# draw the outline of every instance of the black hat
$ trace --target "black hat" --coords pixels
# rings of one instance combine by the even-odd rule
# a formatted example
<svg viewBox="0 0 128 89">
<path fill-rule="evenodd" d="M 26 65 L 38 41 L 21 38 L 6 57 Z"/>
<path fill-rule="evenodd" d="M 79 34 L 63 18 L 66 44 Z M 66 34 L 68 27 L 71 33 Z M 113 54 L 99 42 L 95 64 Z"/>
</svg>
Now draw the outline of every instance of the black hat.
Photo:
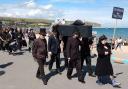
<svg viewBox="0 0 128 89">
<path fill-rule="evenodd" d="M 99 39 L 99 41 L 106 40 L 108 38 L 104 35 L 102 35 Z"/>
<path fill-rule="evenodd" d="M 46 35 L 46 28 L 40 28 L 40 33 L 38 34 L 45 35 Z"/>
<path fill-rule="evenodd" d="M 32 29 L 31 27 L 30 31 L 34 30 Z"/>
<path fill-rule="evenodd" d="M 73 25 L 82 26 L 80 25 L 85 25 L 85 23 L 84 22 L 80 20 L 75 20 L 77 21 L 74 21 Z"/>
</svg>

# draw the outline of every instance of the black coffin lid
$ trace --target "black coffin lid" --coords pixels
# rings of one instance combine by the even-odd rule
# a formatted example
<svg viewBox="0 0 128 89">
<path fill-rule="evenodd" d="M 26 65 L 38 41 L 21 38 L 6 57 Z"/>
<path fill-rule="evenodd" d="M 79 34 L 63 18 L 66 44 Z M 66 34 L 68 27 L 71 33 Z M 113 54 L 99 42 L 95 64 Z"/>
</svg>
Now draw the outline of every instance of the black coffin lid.
<svg viewBox="0 0 128 89">
<path fill-rule="evenodd" d="M 69 25 L 59 25 L 58 28 L 59 33 L 63 36 L 72 36 L 72 33 L 76 31 L 80 32 L 83 37 L 91 37 L 92 35 L 92 26 L 88 26 L 82 25 L 83 26 Z"/>
</svg>

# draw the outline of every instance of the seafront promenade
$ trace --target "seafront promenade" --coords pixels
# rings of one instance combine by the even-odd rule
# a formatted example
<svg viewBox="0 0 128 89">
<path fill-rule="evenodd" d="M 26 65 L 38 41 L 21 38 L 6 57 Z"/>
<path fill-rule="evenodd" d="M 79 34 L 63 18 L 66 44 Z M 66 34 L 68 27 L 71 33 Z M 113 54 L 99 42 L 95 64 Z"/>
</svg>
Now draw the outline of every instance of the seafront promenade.
<svg viewBox="0 0 128 89">
<path fill-rule="evenodd" d="M 23 51 L 22 54 L 18 54 L 14 56 L 10 55 L 8 55 L 8 53 L 0 51 L 0 70 L 2 74 L 1 73 L 0 80 L 0 89 L 112 89 L 114 88 L 110 85 L 109 84 L 102 86 L 96 84 L 96 78 L 89 77 L 88 74 L 85 73 L 85 79 L 86 83 L 84 84 L 79 83 L 75 77 L 71 80 L 68 80 L 66 77 L 67 70 L 63 70 L 62 75 L 61 75 L 54 73 L 49 73 L 48 67 L 46 65 L 45 69 L 46 73 L 49 77 L 48 85 L 46 86 L 44 86 L 42 80 L 37 79 L 35 76 L 37 68 L 38 67 L 36 62 L 33 59 L 31 53 L 27 52 L 28 51 Z M 117 76 L 116 80 L 120 82 L 122 84 L 121 86 L 122 88 L 120 89 L 127 89 L 128 87 L 128 83 L 127 85 L 128 79 L 128 64 L 121 64 L 113 63 L 113 65 L 114 71 Z M 116 56 L 123 55 L 122 51 L 121 52 L 119 48 L 117 51 L 114 51 L 114 56 Z M 96 58 L 93 58 L 92 61 L 93 67 L 95 67 L 96 62 Z M 63 69 L 63 59 L 61 63 L 62 69 Z M 123 51 L 124 52 L 128 53 L 126 50 L 122 49 Z M 128 47 L 124 47 L 125 49 Z M 61 57 L 62 58 L 63 58 L 62 54 Z M 47 61 L 49 61 L 48 58 Z M 75 74 L 75 69 L 74 72 Z M 55 69 L 55 66 L 54 67 Z"/>
</svg>

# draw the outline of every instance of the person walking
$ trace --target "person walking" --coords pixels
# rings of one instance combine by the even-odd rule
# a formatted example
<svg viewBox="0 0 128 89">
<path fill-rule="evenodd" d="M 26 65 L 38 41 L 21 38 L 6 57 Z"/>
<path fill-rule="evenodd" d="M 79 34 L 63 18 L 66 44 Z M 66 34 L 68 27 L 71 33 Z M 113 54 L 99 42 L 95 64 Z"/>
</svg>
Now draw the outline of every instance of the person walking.
<svg viewBox="0 0 128 89">
<path fill-rule="evenodd" d="M 59 74 L 61 74 L 60 61 L 60 43 L 59 34 L 55 26 L 54 25 L 53 29 L 52 33 L 53 31 L 53 35 L 50 36 L 48 42 L 48 51 L 51 56 L 51 58 L 49 64 L 49 70 L 52 71 L 52 67 L 55 60 L 56 62 L 56 69 Z"/>
<path fill-rule="evenodd" d="M 44 85 L 47 85 L 47 79 L 44 71 L 44 67 L 47 55 L 47 43 L 45 37 L 46 33 L 45 30 L 40 30 L 40 34 L 38 39 L 34 40 L 34 41 L 32 49 L 32 54 L 34 58 L 37 62 L 39 67 L 38 68 L 37 72 L 36 77 L 43 80 Z"/>
<path fill-rule="evenodd" d="M 98 78 L 97 82 L 98 84 L 102 84 L 103 85 L 108 83 L 112 85 L 114 87 L 119 87 L 120 83 L 116 82 L 113 78 L 110 77 L 113 76 L 113 68 L 110 60 L 112 52 L 111 54 L 111 47 L 107 41 L 107 37 L 104 35 L 102 36 L 99 38 L 99 42 L 97 46 L 98 58 L 97 57 L 96 71 L 95 72 Z"/>
<path fill-rule="evenodd" d="M 67 77 L 70 81 L 72 77 L 72 75 L 71 77 L 73 70 L 73 68 L 76 67 L 78 77 L 78 81 L 82 83 L 85 83 L 82 71 L 81 66 L 81 62 L 80 53 L 81 47 L 79 37 L 80 33 L 78 32 L 74 32 L 72 37 L 69 38 L 67 44 L 67 57 L 69 61 L 68 69 L 67 73 Z"/>
<path fill-rule="evenodd" d="M 89 75 L 89 76 L 93 77 L 97 77 L 93 74 L 93 70 L 91 64 L 91 53 L 90 48 L 93 43 L 92 39 L 90 39 L 86 37 L 81 37 L 80 41 L 81 39 L 81 67 L 83 70 L 84 59 L 86 62 L 87 67 Z"/>
<path fill-rule="evenodd" d="M 36 38 L 36 36 L 33 30 L 34 29 L 30 29 L 30 32 L 28 33 L 29 43 L 29 48 L 28 49 L 30 53 L 32 48 L 33 43 Z"/>
</svg>

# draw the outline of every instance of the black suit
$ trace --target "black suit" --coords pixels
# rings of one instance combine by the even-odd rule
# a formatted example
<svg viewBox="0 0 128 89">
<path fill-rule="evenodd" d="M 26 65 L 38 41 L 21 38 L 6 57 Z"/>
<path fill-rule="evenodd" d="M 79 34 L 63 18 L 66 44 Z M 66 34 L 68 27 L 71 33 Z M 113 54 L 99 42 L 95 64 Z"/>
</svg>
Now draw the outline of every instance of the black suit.
<svg viewBox="0 0 128 89">
<path fill-rule="evenodd" d="M 52 53 L 50 62 L 49 66 L 49 70 L 51 70 L 53 65 L 53 62 L 56 61 L 56 68 L 59 69 L 60 69 L 60 41 L 57 37 L 53 36 L 50 36 L 48 42 L 48 51 Z"/>
<path fill-rule="evenodd" d="M 88 70 L 88 72 L 91 76 L 93 72 L 93 70 L 92 72 L 91 61 L 90 49 L 89 45 L 91 45 L 93 43 L 91 39 L 90 41 L 88 38 L 82 38 L 81 45 L 81 68 L 83 68 L 84 61 L 85 59 Z"/>
<path fill-rule="evenodd" d="M 68 67 L 68 63 L 67 52 L 66 48 L 68 39 L 68 36 L 64 36 L 63 38 L 62 36 L 62 40 L 64 43 L 64 49 L 63 47 L 64 52 L 63 55 L 64 53 L 65 65 L 66 69 Z"/>
<path fill-rule="evenodd" d="M 75 67 L 76 67 L 77 72 L 78 76 L 78 80 L 84 80 L 83 77 L 84 79 L 83 74 L 81 70 L 81 64 L 80 55 L 80 51 L 79 46 L 80 48 L 80 43 L 79 39 L 71 37 L 68 39 L 67 46 L 67 58 L 71 58 L 69 60 L 68 70 L 67 73 L 67 77 L 70 78 L 72 74 L 74 66 Z"/>
</svg>

